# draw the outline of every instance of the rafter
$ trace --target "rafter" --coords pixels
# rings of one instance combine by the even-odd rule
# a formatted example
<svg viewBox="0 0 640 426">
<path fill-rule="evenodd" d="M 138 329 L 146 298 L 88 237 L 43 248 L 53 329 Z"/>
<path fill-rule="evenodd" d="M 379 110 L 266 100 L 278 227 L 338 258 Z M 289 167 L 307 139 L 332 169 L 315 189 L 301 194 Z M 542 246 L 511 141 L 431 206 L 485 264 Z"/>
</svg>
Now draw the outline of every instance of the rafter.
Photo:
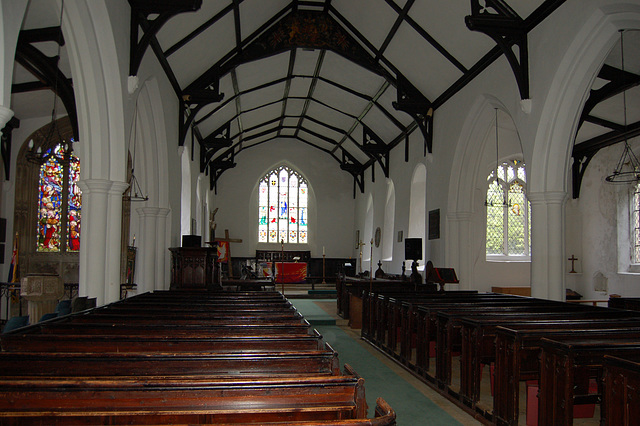
<svg viewBox="0 0 640 426">
<path fill-rule="evenodd" d="M 575 145 L 572 152 L 573 163 L 572 168 L 572 194 L 574 199 L 579 198 L 581 184 L 587 167 L 591 160 L 599 150 L 635 137 L 640 136 L 640 121 L 627 126 L 625 131 L 617 131 L 615 130 L 588 140 Z"/>
<path fill-rule="evenodd" d="M 58 67 L 60 57 L 48 57 L 33 44 L 45 41 L 52 41 L 61 46 L 65 44 L 62 32 L 59 26 L 52 28 L 36 29 L 20 31 L 16 48 L 15 60 L 35 77 L 44 85 L 48 87 L 55 92 L 62 102 L 67 112 L 71 123 L 74 139 L 79 141 L 79 132 L 75 98 L 73 88 L 71 82 Z"/>
<path fill-rule="evenodd" d="M 482 5 L 479 0 L 471 0 L 472 15 L 465 17 L 465 23 L 470 30 L 484 33 L 493 39 L 507 59 L 515 76 L 520 93 L 521 99 L 529 99 L 529 75 L 527 29 L 522 18 L 503 0 L 484 0 Z M 512 49 L 515 44 L 518 48 L 518 54 Z"/>
</svg>

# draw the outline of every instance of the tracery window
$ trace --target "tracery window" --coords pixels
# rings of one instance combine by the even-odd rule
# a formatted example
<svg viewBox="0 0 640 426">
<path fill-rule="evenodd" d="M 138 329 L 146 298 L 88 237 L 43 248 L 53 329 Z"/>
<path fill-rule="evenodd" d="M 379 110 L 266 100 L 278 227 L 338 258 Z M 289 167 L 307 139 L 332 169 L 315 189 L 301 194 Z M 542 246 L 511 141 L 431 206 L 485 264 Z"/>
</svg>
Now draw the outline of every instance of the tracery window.
<svg viewBox="0 0 640 426">
<path fill-rule="evenodd" d="M 295 243 L 308 243 L 308 185 L 306 181 L 300 174 L 286 166 L 280 166 L 264 176 L 259 182 L 258 215 L 259 219 L 258 230 L 258 242 L 276 243 L 280 242 Z"/>
<path fill-rule="evenodd" d="M 47 159 L 40 167 L 39 172 L 38 218 L 37 227 L 36 252 L 79 252 L 80 242 L 81 192 L 77 184 L 80 174 L 80 162 L 78 158 L 64 149 L 66 145 L 58 144 L 46 153 Z"/>
<path fill-rule="evenodd" d="M 636 264 L 640 264 L 640 183 L 637 183 L 632 191 L 631 226 L 631 259 L 632 263 Z"/>
<path fill-rule="evenodd" d="M 530 258 L 531 232 L 530 204 L 527 199 L 525 190 L 526 178 L 525 164 L 517 159 L 502 163 L 495 171 L 494 169 L 488 177 L 487 204 L 486 247 L 487 259 L 500 257 L 505 258 L 513 257 L 519 259 Z"/>
</svg>

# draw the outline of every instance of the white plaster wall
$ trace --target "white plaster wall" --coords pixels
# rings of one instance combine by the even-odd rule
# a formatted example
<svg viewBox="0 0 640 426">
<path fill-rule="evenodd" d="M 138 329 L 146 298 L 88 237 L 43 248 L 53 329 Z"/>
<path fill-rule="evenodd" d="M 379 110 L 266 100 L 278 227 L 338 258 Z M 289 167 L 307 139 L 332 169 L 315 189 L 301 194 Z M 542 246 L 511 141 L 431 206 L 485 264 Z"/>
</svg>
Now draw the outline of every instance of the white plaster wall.
<svg viewBox="0 0 640 426">
<path fill-rule="evenodd" d="M 333 158 L 305 144 L 289 139 L 280 139 L 245 150 L 236 156 L 237 167 L 225 171 L 218 182 L 211 209 L 219 208 L 215 218 L 217 225 L 216 236 L 224 235 L 224 230 L 228 229 L 231 238 L 242 239 L 243 243 L 232 243 L 230 247 L 232 256 L 255 256 L 255 249 L 280 249 L 280 244 L 258 243 L 257 226 L 258 222 L 257 199 L 257 183 L 263 175 L 283 162 L 299 172 L 307 179 L 310 188 L 309 195 L 310 215 L 309 243 L 305 245 L 293 245 L 285 244 L 285 250 L 308 249 L 314 257 L 322 257 L 322 247 L 325 247 L 327 257 L 348 257 L 352 255 L 354 240 L 354 221 L 355 203 L 352 197 L 353 182 L 350 175 L 346 172 L 341 171 Z"/>
<path fill-rule="evenodd" d="M 629 272 L 629 230 L 625 225 L 629 218 L 628 198 L 630 189 L 630 185 L 613 185 L 605 182 L 604 178 L 612 173 L 622 153 L 623 146 L 619 144 L 599 151 L 590 162 L 585 173 L 579 198 L 570 202 L 571 208 L 567 210 L 567 222 L 575 222 L 576 226 L 569 227 L 567 234 L 567 259 L 573 254 L 579 259 L 576 263 L 577 274 L 567 274 L 567 287 L 575 290 L 587 299 L 607 299 L 611 293 L 626 296 L 640 296 L 640 274 Z M 640 140 L 634 140 L 630 147 L 637 153 L 640 149 Z M 607 287 L 601 288 L 596 287 L 599 275 Z M 569 260 L 567 270 L 571 269 Z"/>
</svg>

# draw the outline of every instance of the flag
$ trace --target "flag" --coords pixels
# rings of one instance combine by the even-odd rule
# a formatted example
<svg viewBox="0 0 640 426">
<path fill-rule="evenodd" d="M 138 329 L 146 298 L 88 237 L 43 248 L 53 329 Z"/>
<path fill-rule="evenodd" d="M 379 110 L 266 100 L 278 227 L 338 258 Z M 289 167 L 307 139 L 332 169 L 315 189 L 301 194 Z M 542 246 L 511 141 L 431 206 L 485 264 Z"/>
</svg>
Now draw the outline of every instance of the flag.
<svg viewBox="0 0 640 426">
<path fill-rule="evenodd" d="M 18 234 L 17 232 L 14 240 L 13 249 L 10 267 L 9 271 L 8 282 L 11 283 L 15 283 L 19 282 L 18 265 Z"/>
<path fill-rule="evenodd" d="M 227 262 L 229 261 L 228 250 L 229 246 L 229 242 L 227 241 L 218 241 L 217 244 L 217 248 L 218 262 Z"/>
</svg>

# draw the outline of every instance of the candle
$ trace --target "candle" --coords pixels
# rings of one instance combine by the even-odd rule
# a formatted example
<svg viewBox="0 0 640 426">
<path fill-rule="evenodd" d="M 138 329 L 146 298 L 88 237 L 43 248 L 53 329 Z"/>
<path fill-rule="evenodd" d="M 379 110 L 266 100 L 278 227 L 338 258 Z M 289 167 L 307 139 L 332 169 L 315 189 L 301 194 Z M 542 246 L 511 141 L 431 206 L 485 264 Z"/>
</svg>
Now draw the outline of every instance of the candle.
<svg viewBox="0 0 640 426">
<path fill-rule="evenodd" d="M 325 248 L 323 245 L 323 255 L 325 255 Z"/>
</svg>

